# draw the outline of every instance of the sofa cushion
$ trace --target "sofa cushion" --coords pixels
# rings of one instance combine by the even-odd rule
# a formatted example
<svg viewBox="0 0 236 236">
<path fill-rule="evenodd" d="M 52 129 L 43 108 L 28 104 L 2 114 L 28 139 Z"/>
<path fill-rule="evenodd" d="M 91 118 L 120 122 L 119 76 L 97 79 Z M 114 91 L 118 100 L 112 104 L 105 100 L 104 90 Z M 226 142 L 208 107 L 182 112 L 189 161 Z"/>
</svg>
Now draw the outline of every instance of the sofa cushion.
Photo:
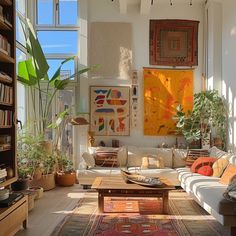
<svg viewBox="0 0 236 236">
<path fill-rule="evenodd" d="M 117 154 L 117 158 L 118 166 L 121 167 L 126 167 L 127 165 L 127 161 L 128 157 L 127 148 L 124 146 L 120 148 Z"/>
<path fill-rule="evenodd" d="M 173 153 L 172 149 L 168 148 L 157 148 L 157 155 L 158 157 L 162 157 L 163 158 L 165 167 L 173 168 L 172 167 L 173 160 L 172 162 L 173 157 Z"/>
<path fill-rule="evenodd" d="M 213 169 L 213 176 L 217 177 L 221 177 L 221 176 L 223 173 L 229 162 L 228 160 L 223 158 L 220 158 L 216 161 L 215 161 L 212 167 Z"/>
<path fill-rule="evenodd" d="M 202 166 L 207 165 L 208 165 L 212 166 L 213 164 L 217 159 L 212 157 L 200 157 L 196 160 L 195 160 L 190 169 L 193 173 L 197 173 L 199 168 Z"/>
<path fill-rule="evenodd" d="M 173 168 L 175 168 L 184 167 L 186 164 L 185 160 L 186 160 L 187 153 L 187 149 L 173 149 Z"/>
<path fill-rule="evenodd" d="M 164 161 L 162 157 L 157 157 L 157 155 L 150 155 L 146 156 L 142 158 L 142 162 L 141 169 L 147 169 L 158 168 L 162 168 L 166 167 L 164 165 Z"/>
<path fill-rule="evenodd" d="M 219 182 L 223 184 L 228 185 L 235 176 L 236 174 L 236 166 L 230 164 L 225 170 L 222 176 L 221 177 Z"/>
<path fill-rule="evenodd" d="M 88 167 L 94 167 L 95 165 L 95 160 L 92 154 L 88 153 L 89 152 L 85 152 L 82 154 L 82 158 L 83 158 L 85 162 Z"/>
<path fill-rule="evenodd" d="M 213 172 L 213 170 L 211 166 L 207 165 L 203 166 L 202 166 L 199 168 L 197 173 L 205 176 L 212 176 Z"/>
</svg>

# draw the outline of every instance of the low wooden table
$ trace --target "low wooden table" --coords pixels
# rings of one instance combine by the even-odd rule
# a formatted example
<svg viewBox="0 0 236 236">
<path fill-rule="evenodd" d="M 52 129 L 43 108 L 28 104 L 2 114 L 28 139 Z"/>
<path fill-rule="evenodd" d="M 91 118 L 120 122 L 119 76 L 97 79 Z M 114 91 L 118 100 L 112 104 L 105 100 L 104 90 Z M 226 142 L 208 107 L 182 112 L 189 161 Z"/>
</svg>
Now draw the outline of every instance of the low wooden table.
<svg viewBox="0 0 236 236">
<path fill-rule="evenodd" d="M 145 197 L 154 198 L 152 197 L 162 198 L 163 210 L 163 214 L 167 214 L 168 212 L 168 198 L 169 192 L 170 190 L 174 190 L 175 188 L 168 179 L 161 178 L 161 180 L 164 184 L 164 186 L 162 187 L 146 187 L 141 185 L 130 183 L 125 183 L 125 182 L 121 176 L 110 176 L 108 177 L 96 177 L 95 181 L 93 182 L 92 189 L 96 189 L 98 192 L 98 207 L 100 212 L 104 212 L 104 197 Z"/>
</svg>

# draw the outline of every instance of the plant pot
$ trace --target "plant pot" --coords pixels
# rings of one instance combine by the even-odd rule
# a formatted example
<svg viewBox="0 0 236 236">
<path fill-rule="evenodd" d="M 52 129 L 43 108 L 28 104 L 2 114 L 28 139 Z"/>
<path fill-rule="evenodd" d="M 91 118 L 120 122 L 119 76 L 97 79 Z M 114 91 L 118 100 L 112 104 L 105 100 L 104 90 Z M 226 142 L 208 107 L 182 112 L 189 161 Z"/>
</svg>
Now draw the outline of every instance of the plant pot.
<svg viewBox="0 0 236 236">
<path fill-rule="evenodd" d="M 19 179 L 15 182 L 11 184 L 11 187 L 13 191 L 20 191 L 28 189 L 29 185 L 29 179 L 27 178 L 25 179 Z"/>
<path fill-rule="evenodd" d="M 45 190 L 44 191 L 52 190 L 51 189 L 55 188 L 56 184 L 55 186 L 55 177 L 54 173 L 49 173 L 51 174 L 43 175 L 42 175 L 40 179 L 34 179 L 31 181 L 30 182 L 30 187 L 36 187 L 34 186 L 41 187 Z"/>
<path fill-rule="evenodd" d="M 57 172 L 56 177 L 56 182 L 59 186 L 63 186 L 65 187 L 74 185 L 76 180 L 76 176 L 75 172 L 67 173 L 61 172 Z"/>
</svg>

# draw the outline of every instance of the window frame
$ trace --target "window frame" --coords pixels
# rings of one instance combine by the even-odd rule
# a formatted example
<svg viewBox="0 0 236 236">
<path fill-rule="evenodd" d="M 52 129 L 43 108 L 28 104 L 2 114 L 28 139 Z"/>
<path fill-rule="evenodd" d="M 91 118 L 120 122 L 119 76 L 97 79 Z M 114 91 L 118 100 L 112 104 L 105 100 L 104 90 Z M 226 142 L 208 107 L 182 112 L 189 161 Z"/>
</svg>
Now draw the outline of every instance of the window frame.
<svg viewBox="0 0 236 236">
<path fill-rule="evenodd" d="M 35 27 L 38 28 L 38 27 L 48 29 L 52 28 L 56 28 L 63 29 L 61 28 L 69 29 L 67 28 L 76 29 L 80 27 L 79 12 L 79 10 L 80 0 L 77 0 L 77 13 L 78 19 L 76 24 L 72 25 L 73 24 L 69 24 L 63 25 L 59 24 L 59 0 L 52 0 L 53 2 L 53 19 L 52 24 L 38 24 L 38 0 L 35 1 L 34 12 L 34 19 Z"/>
</svg>

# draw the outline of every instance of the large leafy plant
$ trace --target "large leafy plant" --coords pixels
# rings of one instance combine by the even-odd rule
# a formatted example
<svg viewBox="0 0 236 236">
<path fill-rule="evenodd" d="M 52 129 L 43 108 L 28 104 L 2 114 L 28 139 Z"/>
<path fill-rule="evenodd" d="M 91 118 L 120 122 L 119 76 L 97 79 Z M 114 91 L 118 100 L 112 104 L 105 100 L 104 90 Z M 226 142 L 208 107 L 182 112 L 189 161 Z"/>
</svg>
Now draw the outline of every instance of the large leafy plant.
<svg viewBox="0 0 236 236">
<path fill-rule="evenodd" d="M 214 135 L 221 138 L 224 143 L 226 142 L 227 127 L 227 123 L 228 113 L 226 104 L 223 97 L 220 96 L 217 90 L 207 90 L 209 91 L 204 91 L 194 94 L 194 103 L 192 111 L 188 111 L 187 113 L 183 112 L 183 109 L 181 105 L 178 105 L 176 109 L 176 114 L 173 118 L 177 121 L 176 123 L 176 127 L 179 132 L 183 134 L 187 142 L 196 141 L 207 135 L 205 134 L 211 131 L 215 133 Z"/>
<path fill-rule="evenodd" d="M 94 67 L 85 67 L 77 71 L 72 75 L 62 80 L 60 76 L 62 66 L 69 61 L 74 59 L 74 57 L 68 58 L 60 63 L 61 64 L 50 79 L 48 74 L 49 66 L 36 34 L 29 20 L 30 19 L 26 19 L 26 30 L 22 27 L 25 37 L 26 41 L 26 45 L 27 51 L 30 57 L 29 59 L 22 61 L 18 63 L 18 80 L 23 84 L 29 87 L 33 107 L 34 117 L 35 130 L 37 134 L 44 134 L 48 126 L 51 122 L 49 118 L 53 100 L 55 96 L 59 90 L 63 90 L 68 84 L 71 78 L 75 77 L 76 75 L 80 75 L 90 70 Z M 38 103 L 36 98 L 38 93 Z"/>
</svg>

